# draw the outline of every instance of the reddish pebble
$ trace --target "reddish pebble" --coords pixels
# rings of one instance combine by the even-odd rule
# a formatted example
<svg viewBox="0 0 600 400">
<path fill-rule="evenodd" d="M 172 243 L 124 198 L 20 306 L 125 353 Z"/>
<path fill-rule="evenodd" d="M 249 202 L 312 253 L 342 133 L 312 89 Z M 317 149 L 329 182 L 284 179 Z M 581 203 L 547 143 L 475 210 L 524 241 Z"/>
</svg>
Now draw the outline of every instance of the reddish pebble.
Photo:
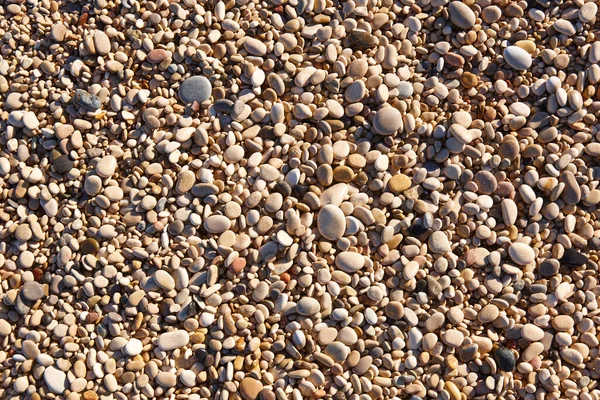
<svg viewBox="0 0 600 400">
<path fill-rule="evenodd" d="M 100 315 L 96 312 L 89 312 L 86 317 L 86 322 L 89 323 L 93 323 L 98 320 L 99 316 Z"/>
<path fill-rule="evenodd" d="M 291 278 L 291 276 L 286 272 L 285 272 L 280 275 L 281 280 L 285 282 L 286 284 L 290 282 Z"/>
<path fill-rule="evenodd" d="M 232 262 L 230 266 L 230 270 L 234 273 L 237 274 L 243 271 L 246 265 L 246 260 L 243 258 L 237 258 Z"/>
<path fill-rule="evenodd" d="M 173 54 L 169 51 L 162 49 L 154 49 L 149 52 L 147 56 L 147 60 L 152 63 L 159 63 L 168 58 Z"/>
<path fill-rule="evenodd" d="M 34 280 L 38 282 L 41 281 L 42 278 L 44 273 L 42 269 L 40 268 L 34 268 L 32 271 L 34 278 Z"/>
<path fill-rule="evenodd" d="M 538 357 L 534 357 L 530 362 L 530 363 L 534 370 L 538 370 L 542 365 L 541 359 Z"/>
</svg>

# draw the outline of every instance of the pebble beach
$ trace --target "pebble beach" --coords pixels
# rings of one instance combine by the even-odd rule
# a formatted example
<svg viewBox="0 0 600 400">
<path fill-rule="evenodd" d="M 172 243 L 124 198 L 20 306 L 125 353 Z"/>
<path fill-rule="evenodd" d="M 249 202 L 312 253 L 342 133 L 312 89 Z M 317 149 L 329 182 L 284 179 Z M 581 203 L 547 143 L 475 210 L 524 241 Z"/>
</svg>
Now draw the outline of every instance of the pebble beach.
<svg viewBox="0 0 600 400">
<path fill-rule="evenodd" d="M 317 400 L 600 400 L 600 283 L 600 26 L 597 1 L 571 0 L 0 0 L 0 400 Z"/>
</svg>

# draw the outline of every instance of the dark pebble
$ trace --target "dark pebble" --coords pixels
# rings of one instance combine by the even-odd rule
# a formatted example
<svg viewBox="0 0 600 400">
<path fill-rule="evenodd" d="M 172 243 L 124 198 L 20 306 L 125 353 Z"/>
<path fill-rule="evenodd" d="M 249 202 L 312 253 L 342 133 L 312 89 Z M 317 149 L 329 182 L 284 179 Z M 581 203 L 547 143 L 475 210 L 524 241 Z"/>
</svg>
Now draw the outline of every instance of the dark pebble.
<svg viewBox="0 0 600 400">
<path fill-rule="evenodd" d="M 232 111 L 234 102 L 228 99 L 220 99 L 215 101 L 214 106 L 216 111 L 224 113 L 229 113 Z"/>
<path fill-rule="evenodd" d="M 545 294 L 547 291 L 547 285 L 538 283 L 530 285 L 530 290 L 532 294 L 541 293 Z"/>
<path fill-rule="evenodd" d="M 566 265 L 571 267 L 575 267 L 583 265 L 588 262 L 588 257 L 574 249 L 567 249 L 565 253 L 561 260 Z"/>
<path fill-rule="evenodd" d="M 45 327 L 46 326 L 53 322 L 54 320 L 53 316 L 49 314 L 44 314 L 42 318 L 42 323 Z"/>
<path fill-rule="evenodd" d="M 513 352 L 505 347 L 500 347 L 494 352 L 494 357 L 500 370 L 504 371 L 509 372 L 514 370 L 516 365 L 516 360 Z"/>
<path fill-rule="evenodd" d="M 539 267 L 539 271 L 541 276 L 548 277 L 556 275 L 559 271 L 560 267 L 560 263 L 555 259 L 546 259 L 541 263 Z"/>
<path fill-rule="evenodd" d="M 197 349 L 194 354 L 197 361 L 202 362 L 204 361 L 207 355 L 207 353 L 206 349 L 202 348 Z"/>
<path fill-rule="evenodd" d="M 74 164 L 67 155 L 62 155 L 57 158 L 53 161 L 54 168 L 57 173 L 63 174 L 68 172 L 73 168 Z"/>
<path fill-rule="evenodd" d="M 95 254 L 99 249 L 99 245 L 97 241 L 93 238 L 88 238 L 83 241 L 81 245 L 81 249 L 82 253 L 86 255 L 89 254 Z"/>
<path fill-rule="evenodd" d="M 428 229 L 424 227 L 421 223 L 415 223 L 408 228 L 408 230 L 411 235 L 418 236 L 422 235 L 423 233 L 427 232 Z"/>
<path fill-rule="evenodd" d="M 379 44 L 379 40 L 374 36 L 367 32 L 363 30 L 357 29 L 351 30 L 350 36 L 351 40 L 355 45 L 367 48 L 371 48 L 376 46 Z"/>
<path fill-rule="evenodd" d="M 289 196 L 292 194 L 292 190 L 289 184 L 285 181 L 278 181 L 275 186 L 275 190 L 281 194 L 284 198 Z"/>
<path fill-rule="evenodd" d="M 439 177 L 441 173 L 441 169 L 439 164 L 433 161 L 426 161 L 424 165 L 425 169 L 427 170 L 428 176 L 433 177 Z"/>
</svg>

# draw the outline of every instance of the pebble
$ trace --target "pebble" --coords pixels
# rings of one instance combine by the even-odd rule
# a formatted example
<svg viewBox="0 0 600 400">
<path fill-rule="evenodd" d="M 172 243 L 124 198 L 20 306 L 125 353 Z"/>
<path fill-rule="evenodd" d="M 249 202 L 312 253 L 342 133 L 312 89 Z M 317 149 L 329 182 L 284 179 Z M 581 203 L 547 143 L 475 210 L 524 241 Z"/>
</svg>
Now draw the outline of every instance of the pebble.
<svg viewBox="0 0 600 400">
<path fill-rule="evenodd" d="M 527 265 L 535 260 L 535 253 L 533 249 L 528 245 L 520 242 L 517 242 L 510 245 L 508 249 L 508 252 L 512 260 L 519 265 Z"/>
<path fill-rule="evenodd" d="M 572 365 L 577 366 L 583 363 L 584 359 L 584 357 L 577 350 L 569 348 L 560 351 L 560 355 L 561 359 L 568 363 Z"/>
<path fill-rule="evenodd" d="M 476 22 L 476 18 L 474 13 L 469 6 L 461 1 L 451 1 L 448 6 L 448 10 L 450 17 L 451 22 L 460 29 L 464 30 L 468 30 L 472 28 Z"/>
<path fill-rule="evenodd" d="M 156 343 L 159 348 L 164 351 L 169 351 L 173 350 L 178 349 L 187 345 L 190 339 L 190 335 L 184 330 L 176 330 L 161 334 L 158 338 Z"/>
<path fill-rule="evenodd" d="M 88 92 L 82 89 L 75 90 L 74 99 L 77 104 L 90 110 L 93 111 L 100 109 L 102 104 L 100 98 L 96 95 Z"/>
<path fill-rule="evenodd" d="M 245 50 L 250 54 L 256 56 L 262 56 L 266 54 L 267 48 L 265 44 L 261 41 L 255 38 L 247 37 L 246 38 L 243 45 Z"/>
<path fill-rule="evenodd" d="M 34 281 L 30 281 L 25 283 L 21 289 L 20 293 L 23 298 L 30 301 L 36 301 L 44 297 L 44 291 L 43 286 L 39 283 Z"/>
<path fill-rule="evenodd" d="M 565 264 L 571 267 L 576 267 L 581 266 L 587 263 L 588 257 L 574 249 L 569 249 L 565 251 L 561 261 Z"/>
<path fill-rule="evenodd" d="M 51 392 L 57 394 L 63 394 L 67 388 L 67 375 L 62 371 L 52 366 L 48 366 L 44 371 L 44 381 L 48 387 Z"/>
<path fill-rule="evenodd" d="M 361 270 L 365 266 L 365 261 L 364 257 L 358 254 L 351 252 L 340 252 L 336 257 L 335 261 L 335 265 L 344 272 L 351 273 Z"/>
<path fill-rule="evenodd" d="M 123 349 L 123 353 L 124 353 L 129 356 L 135 356 L 141 353 L 143 349 L 143 345 L 141 341 L 139 339 L 133 338 L 132 338 L 124 345 Z"/>
<path fill-rule="evenodd" d="M 334 241 L 342 238 L 346 229 L 346 218 L 342 210 L 338 206 L 331 204 L 327 204 L 321 208 L 318 214 L 317 221 L 318 231 L 325 239 Z"/>
<path fill-rule="evenodd" d="M 219 234 L 224 232 L 228 230 L 231 225 L 231 221 L 227 217 L 219 215 L 213 215 L 205 220 L 204 224 L 204 228 L 209 232 L 215 234 Z"/>
<path fill-rule="evenodd" d="M 381 135 L 387 136 L 392 135 L 398 131 L 402 123 L 402 117 L 400 111 L 391 106 L 379 109 L 373 120 L 373 126 L 376 131 Z"/>
<path fill-rule="evenodd" d="M 109 155 L 100 159 L 96 166 L 96 173 L 102 178 L 109 178 L 114 174 L 117 167 L 117 161 L 115 157 L 111 155 Z"/>
<path fill-rule="evenodd" d="M 183 81 L 179 89 L 179 96 L 182 102 L 186 104 L 190 104 L 194 102 L 201 103 L 209 99 L 212 92 L 212 85 L 208 79 L 203 76 L 192 76 Z"/>
<path fill-rule="evenodd" d="M 304 297 L 296 303 L 296 312 L 301 315 L 308 316 L 313 316 L 318 313 L 320 309 L 320 305 L 318 300 L 308 297 Z"/>
<path fill-rule="evenodd" d="M 494 353 L 494 357 L 498 366 L 500 370 L 510 372 L 514 370 L 516 366 L 516 360 L 513 352 L 505 347 L 498 347 Z"/>
<path fill-rule="evenodd" d="M 436 231 L 431 234 L 428 241 L 428 247 L 432 252 L 437 253 L 448 253 L 451 249 L 450 243 L 445 233 L 440 231 Z"/>
<path fill-rule="evenodd" d="M 257 398 L 260 393 L 263 389 L 263 384 L 259 380 L 249 377 L 245 377 L 240 383 L 240 394 L 244 400 L 253 400 Z"/>
<path fill-rule="evenodd" d="M 392 193 L 397 194 L 401 193 L 406 190 L 409 189 L 412 183 L 409 177 L 403 174 L 397 174 L 392 177 L 388 182 L 388 187 Z"/>
<path fill-rule="evenodd" d="M 532 324 L 526 324 L 522 327 L 521 332 L 521 336 L 525 339 L 531 342 L 536 342 L 542 340 L 544 336 L 544 332 L 543 329 L 539 328 L 539 327 Z"/>
<path fill-rule="evenodd" d="M 68 172 L 73 168 L 74 164 L 74 162 L 66 155 L 61 155 L 55 159 L 53 163 L 55 171 L 60 174 L 64 174 Z"/>
<path fill-rule="evenodd" d="M 517 46 L 508 46 L 503 52 L 504 59 L 508 64 L 511 67 L 519 71 L 523 71 L 529 69 L 532 65 L 532 57 L 528 52 L 521 48 Z"/>
</svg>

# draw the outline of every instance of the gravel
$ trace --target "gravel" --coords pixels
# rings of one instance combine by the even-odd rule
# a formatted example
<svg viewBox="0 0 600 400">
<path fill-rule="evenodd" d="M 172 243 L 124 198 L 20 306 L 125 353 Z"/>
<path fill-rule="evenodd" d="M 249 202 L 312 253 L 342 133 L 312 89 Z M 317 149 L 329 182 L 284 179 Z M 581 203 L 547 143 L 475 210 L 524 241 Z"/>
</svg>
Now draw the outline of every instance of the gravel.
<svg viewBox="0 0 600 400">
<path fill-rule="evenodd" d="M 5 1 L 0 8 L 0 133 L 0 399 L 116 399 L 330 400 L 402 399 L 600 399 L 598 252 L 600 248 L 600 93 L 600 44 L 596 2 L 376 1 L 131 1 Z"/>
</svg>

